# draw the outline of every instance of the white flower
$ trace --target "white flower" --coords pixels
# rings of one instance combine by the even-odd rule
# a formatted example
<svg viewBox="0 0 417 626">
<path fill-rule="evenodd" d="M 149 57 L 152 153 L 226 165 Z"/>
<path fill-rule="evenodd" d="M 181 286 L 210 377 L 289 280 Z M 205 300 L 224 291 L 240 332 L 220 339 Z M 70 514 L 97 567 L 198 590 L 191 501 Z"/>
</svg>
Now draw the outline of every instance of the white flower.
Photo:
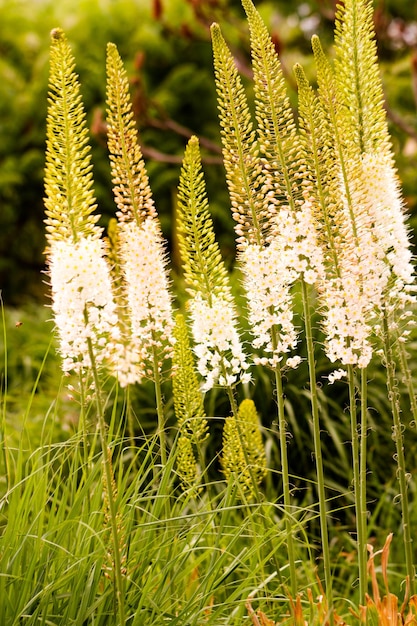
<svg viewBox="0 0 417 626">
<path fill-rule="evenodd" d="M 296 280 L 301 279 L 313 285 L 323 274 L 323 263 L 321 249 L 318 244 L 312 204 L 306 197 L 300 204 L 296 211 L 290 211 L 289 207 L 282 206 L 276 214 L 270 217 L 270 230 L 269 245 L 247 244 L 241 247 L 240 259 L 244 276 L 244 284 L 248 301 L 249 319 L 254 337 L 253 346 L 264 353 L 263 357 L 255 357 L 255 362 L 263 365 L 268 364 L 275 368 L 284 355 L 297 347 L 297 333 L 293 321 L 292 287 Z M 299 357 L 290 357 L 287 361 L 288 367 L 297 367 L 300 361 Z"/>
<path fill-rule="evenodd" d="M 192 329 L 195 345 L 194 350 L 197 357 L 197 369 L 205 380 L 202 391 L 207 391 L 217 384 L 224 386 L 232 386 L 239 378 L 244 382 L 249 382 L 251 376 L 247 373 L 248 365 L 236 326 L 236 313 L 232 304 L 227 296 L 221 295 L 211 295 L 209 303 L 201 293 L 197 293 L 189 302 L 192 321 Z"/>
<path fill-rule="evenodd" d="M 139 227 L 133 220 L 120 223 L 119 240 L 119 251 L 122 270 L 126 286 L 126 296 L 129 312 L 131 346 L 127 354 L 127 364 L 131 363 L 131 376 L 134 371 L 138 382 L 153 365 L 155 349 L 160 358 L 168 357 L 173 344 L 173 327 L 172 306 L 161 234 L 158 223 L 154 218 L 149 217 Z"/>
<path fill-rule="evenodd" d="M 332 384 L 336 381 L 341 379 L 344 377 L 346 377 L 347 373 L 346 371 L 342 369 L 338 369 L 329 374 L 328 379 L 329 384 Z"/>
<path fill-rule="evenodd" d="M 382 154 L 363 154 L 360 163 L 352 166 L 353 175 L 350 184 L 350 204 L 341 184 L 342 210 L 338 220 L 340 231 L 337 244 L 337 252 L 339 277 L 322 281 L 320 289 L 324 310 L 324 328 L 326 335 L 326 352 L 332 362 L 338 360 L 344 365 L 357 365 L 362 368 L 368 366 L 373 354 L 372 337 L 377 333 L 376 318 L 384 308 L 402 308 L 414 300 L 410 289 L 413 282 L 413 271 L 410 248 L 398 183 L 390 158 Z"/>
<path fill-rule="evenodd" d="M 109 269 L 104 256 L 104 245 L 101 239 L 90 237 L 85 237 L 76 242 L 69 240 L 56 240 L 51 242 L 48 264 L 52 293 L 52 307 L 59 338 L 59 350 L 63 359 L 63 371 L 81 372 L 91 366 L 88 345 L 89 339 L 98 365 L 108 358 L 108 343 L 117 338 L 117 322 L 116 307 L 114 303 Z"/>
<path fill-rule="evenodd" d="M 413 283 L 413 266 L 411 262 L 412 258 L 408 233 L 405 223 L 405 217 L 403 203 L 397 177 L 390 158 L 382 154 L 362 154 L 362 164 L 363 177 L 366 182 L 366 189 L 368 204 L 368 214 L 373 226 L 373 232 L 378 241 L 381 250 L 389 264 L 392 272 L 401 285 Z"/>
</svg>

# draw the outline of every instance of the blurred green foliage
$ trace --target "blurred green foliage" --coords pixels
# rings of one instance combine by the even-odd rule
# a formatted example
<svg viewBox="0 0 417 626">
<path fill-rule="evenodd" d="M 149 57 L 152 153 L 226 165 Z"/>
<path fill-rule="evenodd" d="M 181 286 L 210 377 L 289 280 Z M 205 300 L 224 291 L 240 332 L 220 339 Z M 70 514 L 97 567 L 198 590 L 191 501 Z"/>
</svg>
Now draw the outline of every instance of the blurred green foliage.
<svg viewBox="0 0 417 626">
<path fill-rule="evenodd" d="M 144 155 L 163 228 L 170 244 L 175 268 L 177 257 L 175 237 L 171 229 L 180 164 L 187 139 L 193 133 L 200 137 L 209 196 L 218 237 L 226 260 L 232 263 L 234 255 L 233 228 L 221 159 L 209 26 L 214 20 L 219 22 L 244 76 L 250 77 L 248 33 L 239 0 L 60 0 L 0 0 L 0 286 L 6 305 L 18 305 L 30 299 L 44 300 L 45 285 L 42 279 L 44 238 L 43 215 L 43 176 L 49 44 L 49 31 L 58 25 L 65 30 L 74 52 L 91 130 L 97 199 L 104 226 L 114 212 L 106 145 L 105 114 L 105 50 L 108 40 L 116 43 L 128 70 Z M 416 110 L 417 88 L 417 7 L 406 0 L 378 0 L 375 4 L 375 18 L 383 77 L 395 152 L 413 229 L 417 231 L 417 131 Z M 313 80 L 314 74 L 309 41 L 312 33 L 318 33 L 328 48 L 332 40 L 334 5 L 331 0 L 258 1 L 257 5 L 269 25 L 296 103 L 292 64 L 302 62 Z"/>
</svg>

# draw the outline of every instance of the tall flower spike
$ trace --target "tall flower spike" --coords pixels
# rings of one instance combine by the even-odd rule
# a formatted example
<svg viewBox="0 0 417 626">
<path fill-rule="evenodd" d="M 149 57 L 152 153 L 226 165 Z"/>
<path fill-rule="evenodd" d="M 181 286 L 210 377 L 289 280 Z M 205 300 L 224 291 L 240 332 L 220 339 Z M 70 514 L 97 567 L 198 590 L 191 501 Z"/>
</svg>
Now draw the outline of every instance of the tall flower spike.
<svg viewBox="0 0 417 626">
<path fill-rule="evenodd" d="M 349 0 L 339 7 L 336 17 L 335 47 L 336 51 L 335 66 L 337 72 L 339 97 L 344 114 L 340 118 L 342 123 L 349 124 L 351 141 L 356 149 L 356 158 L 349 157 L 356 165 L 360 175 L 362 197 L 361 201 L 364 207 L 375 238 L 389 268 L 391 276 L 388 287 L 390 300 L 394 301 L 403 296 L 408 287 L 413 281 L 413 271 L 408 233 L 405 223 L 404 206 L 395 169 L 384 103 L 384 98 L 377 57 L 377 51 L 374 33 L 372 4 L 363 0 L 355 1 Z"/>
<path fill-rule="evenodd" d="M 298 139 L 294 118 L 286 90 L 280 62 L 267 28 L 260 15 L 250 0 L 241 0 L 247 15 L 251 38 L 252 63 L 255 87 L 257 130 L 261 155 L 264 157 L 267 174 L 265 182 L 268 188 L 269 207 L 272 211 L 271 204 L 279 201 L 294 208 L 297 201 L 302 203 L 302 189 L 304 165 L 304 155 Z"/>
<path fill-rule="evenodd" d="M 128 378 L 122 373 L 123 354 L 115 355 L 119 376 L 131 380 L 134 371 L 137 383 L 144 377 L 157 377 L 164 359 L 171 354 L 173 322 L 171 300 L 163 240 L 152 197 L 134 122 L 127 75 L 115 44 L 109 44 L 107 50 L 107 97 L 108 143 L 116 203 L 118 208 L 119 223 L 117 232 L 118 252 L 124 297 L 127 307 L 130 326 L 124 339 Z"/>
<path fill-rule="evenodd" d="M 174 334 L 175 340 L 173 352 L 173 392 L 174 408 L 179 428 L 194 444 L 201 444 L 208 436 L 208 427 L 204 409 L 203 398 L 199 386 L 199 382 L 194 367 L 194 361 L 190 346 L 186 324 L 183 315 L 177 313 Z"/>
<path fill-rule="evenodd" d="M 174 408 L 180 433 L 178 438 L 176 464 L 178 473 L 184 486 L 188 487 L 195 484 L 198 477 L 198 469 L 193 446 L 197 447 L 201 475 L 204 471 L 204 463 L 201 445 L 208 435 L 208 426 L 204 409 L 203 398 L 199 386 L 199 382 L 194 367 L 194 361 L 190 346 L 186 323 L 183 314 L 177 314 L 174 335 L 175 340 L 173 352 L 173 390 Z"/>
<path fill-rule="evenodd" d="M 356 275 L 359 263 L 355 255 L 353 229 L 358 240 L 361 234 L 354 225 L 351 232 L 346 227 L 349 217 L 346 213 L 347 202 L 342 203 L 340 174 L 336 177 L 334 173 L 340 171 L 340 162 L 337 157 L 330 120 L 322 105 L 322 101 L 314 94 L 300 65 L 295 65 L 295 71 L 299 94 L 299 114 L 300 136 L 306 156 L 307 173 L 310 184 L 310 194 L 317 199 L 317 222 L 322 224 L 320 242 L 322 246 L 326 272 L 318 287 L 324 306 L 324 326 L 327 338 L 326 351 L 332 361 L 339 359 L 344 365 L 358 363 L 365 364 L 371 355 L 369 340 L 371 332 L 369 317 L 373 304 L 364 295 Z M 326 94 L 327 100 L 332 99 Z"/>
<path fill-rule="evenodd" d="M 383 105 L 384 100 L 377 59 L 377 50 L 374 35 L 372 3 L 365 0 L 346 0 L 343 4 L 339 4 L 336 12 L 335 35 L 335 74 L 338 87 L 338 94 L 343 113 L 340 119 L 345 142 L 351 144 L 348 150 L 354 150 L 358 153 L 390 152 L 390 143 L 385 111 Z"/>
<path fill-rule="evenodd" d="M 254 402 L 250 399 L 246 399 L 240 404 L 237 417 L 233 416 L 226 417 L 223 433 L 223 449 L 221 461 L 225 476 L 229 481 L 234 475 L 242 490 L 254 495 L 253 490 L 253 481 L 259 484 L 266 474 L 266 456 L 259 425 L 259 420 Z"/>
<path fill-rule="evenodd" d="M 149 216 L 140 227 L 134 222 L 122 222 L 119 226 L 119 254 L 124 283 L 125 296 L 128 306 L 130 325 L 130 339 L 132 353 L 136 353 L 137 362 L 139 366 L 137 383 L 144 377 L 153 378 L 155 374 L 155 366 L 160 372 L 164 360 L 171 356 L 173 339 L 172 335 L 173 327 L 172 306 L 166 264 L 166 256 L 158 221 Z"/>
<path fill-rule="evenodd" d="M 100 237 L 102 230 L 96 224 L 100 216 L 92 213 L 96 207 L 93 189 L 92 167 L 90 163 L 91 158 L 85 114 L 81 98 L 79 81 L 75 71 L 75 62 L 64 32 L 60 29 L 54 29 L 51 34 L 49 91 L 48 102 L 45 183 L 46 199 L 45 197 L 47 239 L 49 244 L 57 240 L 71 240 L 76 243 L 81 237 Z"/>
<path fill-rule="evenodd" d="M 387 299 L 410 298 L 401 288 L 412 282 L 411 257 L 402 203 L 391 154 L 373 35 L 371 5 L 361 0 L 357 2 L 346 2 L 344 8 L 339 9 L 336 33 L 336 59 L 334 72 L 324 54 L 318 38 L 313 36 L 312 42 L 317 68 L 320 101 L 326 114 L 330 133 L 330 158 L 326 171 L 335 173 L 326 182 L 333 202 L 332 215 L 338 250 L 339 280 L 325 281 L 323 295 L 325 304 L 324 323 L 328 340 L 328 354 L 332 361 L 340 359 L 342 363 L 366 366 L 373 353 L 370 338 L 373 331 L 374 315 Z"/>
<path fill-rule="evenodd" d="M 211 28 L 215 74 L 218 97 L 218 103 L 224 162 L 232 209 L 232 213 L 236 223 L 237 244 L 239 248 L 246 242 L 262 244 L 268 230 L 269 213 L 265 209 L 264 197 L 267 191 L 264 187 L 264 177 L 258 156 L 259 152 L 256 138 L 244 89 L 232 56 L 225 42 L 218 24 L 213 24 Z"/>
<path fill-rule="evenodd" d="M 100 237 L 102 229 L 95 225 L 99 216 L 92 213 L 95 208 L 92 186 L 89 145 L 84 111 L 77 77 L 74 71 L 75 64 L 64 33 L 58 28 L 52 32 L 50 75 L 50 88 L 47 124 L 47 147 L 45 177 L 48 254 L 47 260 L 52 292 L 52 307 L 59 337 L 59 348 L 63 361 L 63 371 L 84 373 L 90 367 L 89 344 L 93 350 L 97 365 L 107 361 L 109 356 L 108 345 L 118 339 L 114 336 L 117 319 L 104 243 Z"/>
<path fill-rule="evenodd" d="M 127 74 L 115 44 L 109 43 L 107 47 L 107 97 L 108 145 L 110 156 L 114 196 L 121 220 L 134 220 L 138 225 L 147 217 L 156 217 L 156 213 L 140 147 L 137 140 L 137 133 L 129 91 L 129 86 Z"/>
<path fill-rule="evenodd" d="M 187 146 L 182 167 L 178 192 L 178 214 L 177 223 L 179 246 L 184 265 L 188 291 L 193 295 L 190 304 L 195 351 L 198 358 L 198 370 L 205 379 L 204 389 L 208 390 L 218 383 L 223 386 L 231 386 L 240 378 L 243 382 L 251 379 L 247 372 L 248 366 L 241 344 L 236 325 L 236 312 L 226 270 L 222 261 L 218 245 L 215 239 L 212 221 L 209 212 L 197 137 L 192 137 Z"/>
</svg>

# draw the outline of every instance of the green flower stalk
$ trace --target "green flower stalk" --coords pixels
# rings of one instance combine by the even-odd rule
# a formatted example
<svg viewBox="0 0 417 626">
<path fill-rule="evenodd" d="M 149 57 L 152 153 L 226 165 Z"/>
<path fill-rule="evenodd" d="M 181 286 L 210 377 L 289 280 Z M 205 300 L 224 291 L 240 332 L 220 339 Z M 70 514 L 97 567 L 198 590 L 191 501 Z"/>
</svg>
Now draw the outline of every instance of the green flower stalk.
<svg viewBox="0 0 417 626">
<path fill-rule="evenodd" d="M 226 418 L 223 433 L 223 448 L 221 460 L 223 471 L 228 481 L 234 476 L 241 489 L 252 497 L 256 496 L 254 489 L 254 479 L 259 485 L 266 474 L 266 457 L 259 424 L 259 420 L 254 402 L 249 399 L 244 399 L 240 405 L 236 416 L 232 415 Z"/>
<path fill-rule="evenodd" d="M 100 375 L 112 357 L 113 345 L 118 342 L 116 306 L 113 299 L 109 265 L 105 257 L 105 244 L 101 238 L 102 230 L 96 224 L 99 216 L 93 214 L 95 207 L 88 141 L 88 136 L 77 76 L 74 72 L 74 60 L 63 30 L 55 29 L 52 33 L 50 75 L 50 89 L 47 125 L 47 149 L 45 175 L 47 241 L 48 239 L 47 259 L 52 291 L 52 307 L 58 331 L 64 372 L 74 371 L 79 374 L 82 388 L 87 371 L 92 376 L 102 451 L 104 491 L 107 501 L 108 520 L 111 530 L 112 544 L 111 548 L 114 568 L 116 607 L 120 624 L 125 624 L 124 593 L 124 582 L 121 529 L 114 488 L 114 481 L 107 441 L 107 431 L 102 400 Z"/>
<path fill-rule="evenodd" d="M 155 209 L 146 169 L 137 136 L 137 130 L 130 98 L 128 77 L 115 44 L 109 43 L 107 47 L 107 117 L 108 129 L 107 133 L 113 184 L 113 191 L 120 221 L 134 221 L 139 227 L 147 217 L 157 218 L 157 214 Z"/>
<path fill-rule="evenodd" d="M 94 213 L 96 206 L 93 187 L 91 156 L 86 118 L 80 92 L 80 85 L 75 71 L 75 62 L 64 32 L 60 29 L 54 29 L 51 34 L 49 91 L 47 123 L 46 159 L 45 176 L 45 190 L 46 226 L 48 245 L 57 240 L 64 241 L 72 240 L 75 244 L 81 237 L 97 239 L 103 230 L 96 225 L 100 216 Z"/>
<path fill-rule="evenodd" d="M 119 221 L 117 239 L 124 294 L 129 313 L 130 327 L 124 338 L 127 373 L 134 373 L 137 379 L 125 375 L 119 364 L 118 376 L 122 383 L 140 382 L 144 377 L 154 379 L 162 464 L 166 463 L 165 420 L 161 389 L 161 378 L 164 362 L 171 356 L 173 339 L 172 334 L 174 326 L 164 244 L 152 197 L 134 122 L 127 75 L 115 44 L 107 44 L 107 97 L 108 143 L 115 200 L 118 210 Z"/>
<path fill-rule="evenodd" d="M 173 389 L 174 409 L 180 433 L 178 441 L 177 462 L 177 470 L 184 484 L 188 487 L 196 482 L 198 478 L 198 470 L 193 448 L 194 445 L 197 450 L 201 476 L 204 476 L 205 468 L 202 445 L 208 436 L 208 426 L 204 408 L 203 397 L 201 392 L 198 378 L 195 371 L 193 355 L 191 350 L 186 323 L 183 314 L 177 314 L 174 332 L 173 365 L 173 374 L 172 383 Z"/>
<path fill-rule="evenodd" d="M 318 287 L 323 316 L 323 328 L 326 336 L 325 349 L 330 360 L 341 364 L 346 368 L 349 381 L 354 483 L 358 536 L 360 603 L 364 605 L 367 586 L 366 515 L 366 442 L 367 396 L 366 368 L 372 357 L 376 346 L 375 335 L 382 334 L 380 320 L 389 311 L 395 310 L 401 316 L 406 306 L 413 301 L 413 270 L 403 207 L 391 151 L 374 39 L 371 4 L 362 0 L 348 0 L 337 11 L 335 40 L 336 56 L 333 68 L 325 56 L 318 38 L 313 36 L 312 44 L 317 66 L 318 96 L 313 93 L 301 68 L 296 66 L 295 71 L 299 88 L 299 103 L 301 136 L 304 146 L 311 195 L 315 198 L 323 228 L 322 246 L 324 251 L 325 273 Z M 360 369 L 361 424 L 358 432 L 357 419 L 357 385 L 355 367 Z M 329 375 L 329 383 L 342 377 L 346 370 L 340 369 Z M 410 577 L 411 568 L 407 557 L 407 570 Z"/>
<path fill-rule="evenodd" d="M 52 305 L 59 341 L 59 348 L 63 361 L 62 367 L 65 373 L 76 372 L 83 375 L 92 367 L 86 338 L 91 340 L 94 350 L 96 362 L 106 366 L 111 359 L 111 346 L 118 341 L 114 332 L 115 322 L 117 318 L 104 242 L 101 238 L 102 230 L 96 223 L 100 216 L 93 213 L 96 207 L 94 196 L 87 128 L 78 79 L 74 71 L 75 63 L 65 35 L 59 28 L 52 32 L 50 69 L 45 178 L 45 198 L 47 241 L 47 266 L 51 283 Z"/>
<path fill-rule="evenodd" d="M 279 60 L 265 25 L 250 0 L 244 0 L 243 5 L 247 13 L 250 30 L 256 100 L 257 135 L 253 131 L 243 89 L 235 64 L 217 25 L 212 26 L 213 51 L 226 173 L 235 218 L 238 223 L 236 227 L 248 301 L 249 317 L 255 338 L 255 346 L 263 349 L 265 356 L 256 361 L 274 368 L 277 393 L 279 428 L 286 528 L 291 580 L 291 592 L 295 596 L 297 589 L 294 542 L 292 534 L 290 485 L 287 455 L 287 443 L 282 374 L 282 367 L 297 367 L 301 358 L 287 354 L 296 347 L 297 338 L 292 317 L 292 287 L 297 280 L 302 280 L 304 309 L 312 395 L 312 405 L 319 490 L 327 597 L 331 607 L 332 603 L 323 470 L 321 460 L 317 397 L 315 393 L 314 349 L 311 334 L 307 284 L 315 282 L 322 271 L 321 249 L 317 244 L 317 230 L 314 218 L 314 210 L 304 180 L 303 152 L 298 140 L 292 112 L 286 92 Z M 240 200 L 234 198 L 238 189 Z M 234 209 L 237 202 L 239 213 Z"/>
<path fill-rule="evenodd" d="M 360 259 L 358 276 L 366 299 L 375 307 L 367 316 L 373 332 L 381 338 L 384 349 L 384 359 L 387 370 L 387 386 L 392 409 L 402 511 L 403 532 L 407 576 L 412 594 L 415 588 L 415 572 L 412 555 L 408 505 L 408 484 L 403 449 L 403 436 L 395 378 L 395 366 L 392 342 L 406 340 L 407 332 L 408 306 L 414 302 L 415 285 L 408 232 L 405 222 L 404 206 L 395 169 L 383 100 L 383 91 L 379 74 L 372 16 L 372 5 L 364 0 L 349 1 L 338 10 L 336 17 L 336 47 L 335 70 L 340 128 L 343 133 L 349 128 L 343 154 L 347 172 L 346 199 L 351 198 L 356 219 L 358 236 L 366 241 L 365 258 Z M 354 169 L 355 175 L 350 173 L 350 168 Z"/>
<path fill-rule="evenodd" d="M 197 367 L 204 380 L 203 390 L 207 391 L 217 384 L 230 388 L 238 381 L 247 382 L 252 378 L 247 370 L 249 366 L 242 348 L 236 322 L 237 317 L 227 273 L 215 238 L 212 221 L 209 211 L 201 164 L 201 160 L 197 137 L 191 137 L 185 153 L 178 191 L 178 212 L 177 223 L 179 246 L 182 259 L 187 290 L 192 296 L 189 304 L 194 342 L 194 350 L 198 360 Z"/>
</svg>

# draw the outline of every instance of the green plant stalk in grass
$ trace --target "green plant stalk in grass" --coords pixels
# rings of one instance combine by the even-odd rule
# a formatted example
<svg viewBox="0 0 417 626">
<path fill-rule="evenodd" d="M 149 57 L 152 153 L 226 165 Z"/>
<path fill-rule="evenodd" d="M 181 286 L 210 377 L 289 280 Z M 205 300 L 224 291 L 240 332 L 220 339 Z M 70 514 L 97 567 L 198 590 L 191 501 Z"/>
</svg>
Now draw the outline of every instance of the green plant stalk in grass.
<svg viewBox="0 0 417 626">
<path fill-rule="evenodd" d="M 217 86 L 226 174 L 232 202 L 233 215 L 238 224 L 236 228 L 239 245 L 243 245 L 244 239 L 262 246 L 264 239 L 264 233 L 268 228 L 269 217 L 262 200 L 262 196 L 254 191 L 262 185 L 259 177 L 261 169 L 257 160 L 257 150 L 255 144 L 255 136 L 250 119 L 250 114 L 243 87 L 231 54 L 226 45 L 218 25 L 212 25 L 213 52 Z M 291 498 L 290 496 L 285 412 L 283 399 L 280 366 L 275 371 L 277 390 L 280 448 L 284 503 L 284 514 L 287 531 L 287 540 L 292 594 L 296 595 L 297 587 L 294 541 L 289 514 Z M 275 330 L 272 330 L 272 341 L 276 343 Z"/>
<path fill-rule="evenodd" d="M 396 449 L 397 474 L 399 483 L 402 517 L 403 539 L 404 545 L 407 577 L 411 596 L 415 594 L 415 569 L 413 559 L 412 543 L 408 497 L 408 483 L 410 479 L 406 472 L 404 446 L 403 426 L 400 415 L 400 408 L 398 388 L 395 375 L 395 364 L 392 345 L 392 339 L 389 327 L 388 313 L 384 311 L 383 324 L 383 332 L 384 354 L 385 363 L 387 374 L 387 385 L 388 395 L 390 400 L 393 419 L 393 437 Z"/>
<path fill-rule="evenodd" d="M 366 419 L 366 412 L 361 411 L 361 425 L 359 429 L 357 414 L 357 401 L 356 396 L 357 386 L 355 374 L 355 370 L 352 366 L 348 366 L 349 400 L 349 415 L 351 426 L 353 481 L 356 523 L 359 579 L 359 604 L 365 607 L 365 595 L 367 591 L 367 545 L 366 522 L 366 436 L 364 419 Z M 366 372 L 360 372 L 365 379 L 365 385 L 366 387 Z M 363 390 L 364 385 L 362 384 L 361 389 Z"/>
<path fill-rule="evenodd" d="M 1 453 L 4 465 L 4 474 L 6 478 L 6 491 L 8 491 L 10 487 L 10 468 L 7 438 L 7 419 L 6 421 L 7 411 L 8 375 L 8 354 L 5 313 L 0 291 L 0 300 L 2 324 L 4 359 L 4 367 L 2 379 L 0 382 L 1 416 L 0 433 L 0 441 Z"/>
<path fill-rule="evenodd" d="M 108 502 L 112 541 L 112 549 L 111 553 L 114 560 L 113 575 L 114 575 L 116 594 L 116 611 L 119 617 L 119 626 L 123 626 L 126 624 L 125 615 L 125 588 L 124 575 L 122 569 L 122 564 L 120 538 L 119 532 L 120 532 L 117 508 L 114 491 L 114 480 L 111 462 L 109 457 L 110 451 L 107 432 L 107 428 L 104 416 L 104 409 L 101 397 L 101 390 L 100 379 L 96 364 L 92 343 L 88 339 L 88 347 L 95 389 L 95 400 L 97 413 L 97 417 L 102 453 L 102 460 L 104 471 L 106 497 Z"/>
<path fill-rule="evenodd" d="M 319 506 L 319 512 L 323 558 L 323 563 L 325 582 L 325 591 L 329 615 L 328 615 L 330 626 L 334 624 L 333 585 L 332 581 L 329 536 L 327 522 L 327 513 L 326 494 L 324 473 L 320 431 L 320 425 L 319 406 L 317 392 L 317 381 L 315 369 L 315 353 L 312 333 L 311 320 L 311 311 L 306 290 L 306 284 L 302 282 L 303 295 L 304 319 L 309 371 L 311 400 L 311 405 L 313 424 L 313 432 Z"/>
</svg>

